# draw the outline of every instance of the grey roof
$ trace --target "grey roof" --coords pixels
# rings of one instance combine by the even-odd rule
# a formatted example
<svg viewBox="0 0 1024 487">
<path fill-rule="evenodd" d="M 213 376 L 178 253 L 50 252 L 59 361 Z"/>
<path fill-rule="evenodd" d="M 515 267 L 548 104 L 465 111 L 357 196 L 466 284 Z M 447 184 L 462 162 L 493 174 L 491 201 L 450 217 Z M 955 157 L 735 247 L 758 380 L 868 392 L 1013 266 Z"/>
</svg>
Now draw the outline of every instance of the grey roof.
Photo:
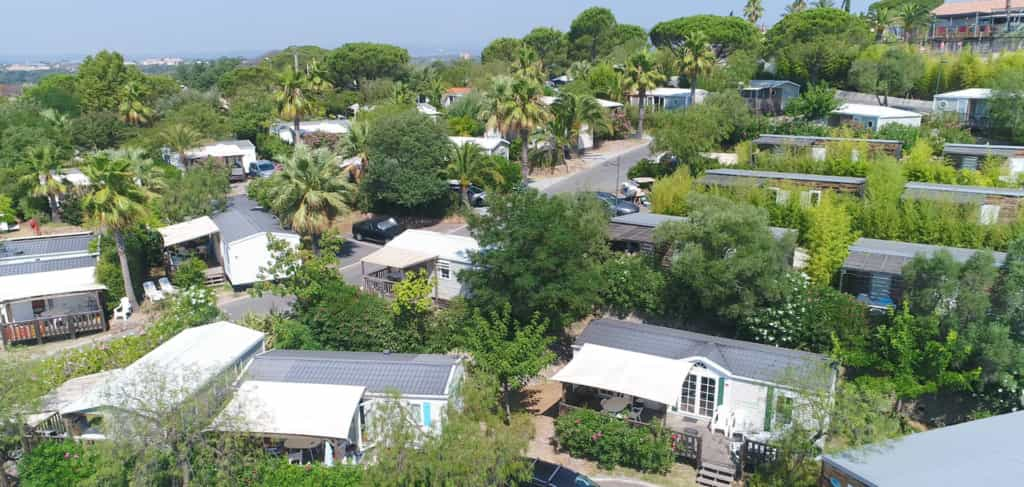
<svg viewBox="0 0 1024 487">
<path fill-rule="evenodd" d="M 0 277 L 66 270 L 87 267 L 95 267 L 97 259 L 95 255 L 79 255 L 75 256 L 47 259 L 43 259 L 31 261 L 0 265 Z"/>
<path fill-rule="evenodd" d="M 800 85 L 792 81 L 786 80 L 752 80 L 747 84 L 747 88 L 774 88 L 789 84 L 797 87 L 799 89 Z"/>
<path fill-rule="evenodd" d="M 277 233 L 286 232 L 275 217 L 261 207 L 254 201 L 243 195 L 229 197 L 228 208 L 223 212 L 213 215 L 213 219 L 220 231 L 221 237 L 225 242 L 232 242 L 256 234 L 271 232 Z"/>
<path fill-rule="evenodd" d="M 1019 444 L 1019 433 L 1024 430 L 1024 412 L 1014 412 L 914 434 L 842 453 L 825 455 L 822 459 L 870 487 L 895 486 L 975 486 L 998 487 L 1020 486 L 1024 475 L 1024 461 Z"/>
<path fill-rule="evenodd" d="M 831 142 L 859 142 L 871 144 L 902 146 L 902 142 L 897 140 L 881 139 L 868 139 L 812 136 L 789 135 L 769 134 L 762 134 L 752 142 L 757 145 L 783 145 L 808 146 Z"/>
<path fill-rule="evenodd" d="M 18 259 L 36 256 L 43 256 L 55 254 L 82 253 L 88 252 L 89 244 L 93 237 L 92 233 L 75 233 L 69 234 L 13 239 L 0 241 L 0 259 Z"/>
<path fill-rule="evenodd" d="M 966 155 L 970 155 L 982 157 L 992 155 L 1005 157 L 1016 156 L 1024 156 L 1024 146 L 991 145 L 985 144 L 956 144 L 946 143 L 943 149 L 943 154 Z"/>
<path fill-rule="evenodd" d="M 865 178 L 838 176 L 831 176 L 811 174 L 733 169 L 713 169 L 705 172 L 702 182 L 706 184 L 735 184 L 736 180 L 741 178 L 756 179 L 770 179 L 828 183 L 861 185 L 865 183 Z"/>
<path fill-rule="evenodd" d="M 964 203 L 971 202 L 980 203 L 988 196 L 1005 196 L 1019 198 L 1024 198 L 1024 190 L 1020 189 L 977 186 L 954 185 L 930 183 L 910 182 L 904 186 L 903 198 L 910 199 L 928 199 L 945 200 Z"/>
<path fill-rule="evenodd" d="M 922 254 L 929 257 L 942 250 L 948 252 L 954 260 L 961 263 L 965 262 L 975 255 L 979 250 L 894 241 L 861 238 L 849 247 L 849 253 L 842 267 L 845 269 L 892 274 L 901 274 L 903 266 L 917 255 Z M 1007 255 L 1002 252 L 992 252 L 993 257 L 996 265 L 1001 267 L 1005 261 Z"/>
<path fill-rule="evenodd" d="M 673 359 L 681 359 L 693 357 L 704 357 L 726 368 L 734 375 L 767 382 L 778 383 L 797 374 L 812 373 L 831 364 L 831 360 L 825 355 L 724 338 L 677 329 L 645 324 L 606 319 L 599 319 L 591 322 L 576 340 L 577 345 L 588 343 Z"/>
<path fill-rule="evenodd" d="M 448 395 L 448 381 L 453 369 L 461 360 L 457 357 L 433 354 L 404 354 L 369 352 L 348 352 L 273 350 L 256 357 L 246 373 L 249 380 L 363 386 L 371 393 L 384 393 L 394 388 L 403 395 L 420 395 L 443 396 Z"/>
<path fill-rule="evenodd" d="M 653 242 L 653 234 L 650 232 L 634 232 L 628 235 L 623 235 L 624 232 L 618 232 L 614 231 L 616 226 L 625 225 L 649 229 L 653 229 L 666 222 L 685 222 L 690 220 L 686 217 L 653 213 L 645 213 L 639 212 L 611 218 L 610 227 L 610 234 L 617 237 L 626 236 L 625 240 L 632 240 Z M 768 227 L 777 240 L 796 230 L 778 227 Z"/>
</svg>

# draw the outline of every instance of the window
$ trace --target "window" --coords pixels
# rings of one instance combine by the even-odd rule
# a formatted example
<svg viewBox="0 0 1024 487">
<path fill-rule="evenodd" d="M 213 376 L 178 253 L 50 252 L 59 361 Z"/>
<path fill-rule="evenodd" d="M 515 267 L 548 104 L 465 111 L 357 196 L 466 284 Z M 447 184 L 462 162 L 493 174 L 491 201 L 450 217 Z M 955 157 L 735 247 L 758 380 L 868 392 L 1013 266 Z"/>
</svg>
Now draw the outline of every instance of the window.
<svg viewBox="0 0 1024 487">
<path fill-rule="evenodd" d="M 46 309 L 46 300 L 33 300 L 31 303 L 33 314 L 37 316 L 43 313 Z"/>
<path fill-rule="evenodd" d="M 817 206 L 820 202 L 822 194 L 821 190 L 809 190 L 801 193 L 801 204 L 806 207 L 807 206 Z"/>
<path fill-rule="evenodd" d="M 449 262 L 439 261 L 437 263 L 437 268 L 438 274 L 440 279 L 447 280 L 452 280 L 452 275 Z"/>
<path fill-rule="evenodd" d="M 708 377 L 701 377 L 701 389 L 699 401 L 699 406 L 698 415 L 710 417 L 713 415 L 716 398 L 716 388 L 717 382 L 715 379 Z"/>
<path fill-rule="evenodd" d="M 689 374 L 683 384 L 680 399 L 680 408 L 682 412 L 708 417 L 713 416 L 717 398 L 717 378 L 702 373 L 707 370 L 702 364 L 698 363 L 694 365 L 694 373 Z"/>
<path fill-rule="evenodd" d="M 682 412 L 695 413 L 695 401 L 697 394 L 697 377 L 690 373 L 685 380 L 682 387 L 681 402 L 681 408 Z"/>
<path fill-rule="evenodd" d="M 781 205 L 785 204 L 788 200 L 789 196 L 789 191 L 785 190 L 775 187 L 770 187 L 767 189 L 774 194 L 775 198 L 775 203 Z"/>
<path fill-rule="evenodd" d="M 827 151 L 827 147 L 812 147 L 811 150 L 812 160 L 817 161 L 823 161 L 826 159 Z"/>
<path fill-rule="evenodd" d="M 773 422 L 774 425 L 785 426 L 792 424 L 793 408 L 793 399 L 782 395 L 776 397 L 775 412 L 775 418 Z"/>
<path fill-rule="evenodd" d="M 413 423 L 417 425 L 423 424 L 423 414 L 422 405 L 419 403 L 410 403 L 408 406 L 411 418 Z"/>
<path fill-rule="evenodd" d="M 993 205 L 987 204 L 981 206 L 980 221 L 981 225 L 988 225 L 995 224 L 998 220 L 1000 209 L 999 205 Z"/>
</svg>

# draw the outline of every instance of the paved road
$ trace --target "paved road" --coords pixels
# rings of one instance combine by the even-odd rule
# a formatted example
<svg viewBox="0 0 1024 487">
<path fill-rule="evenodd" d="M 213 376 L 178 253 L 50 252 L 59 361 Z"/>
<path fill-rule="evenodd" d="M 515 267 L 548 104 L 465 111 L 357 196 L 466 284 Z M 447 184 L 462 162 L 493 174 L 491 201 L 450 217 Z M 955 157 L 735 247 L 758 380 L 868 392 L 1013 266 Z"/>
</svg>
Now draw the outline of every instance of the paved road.
<svg viewBox="0 0 1024 487">
<path fill-rule="evenodd" d="M 590 191 L 600 191 L 617 192 L 617 182 L 625 181 L 628 170 L 641 160 L 651 155 L 649 145 L 643 145 L 623 152 L 611 157 L 596 165 L 586 170 L 567 177 L 546 187 L 542 191 L 550 194 L 567 192 Z"/>
</svg>

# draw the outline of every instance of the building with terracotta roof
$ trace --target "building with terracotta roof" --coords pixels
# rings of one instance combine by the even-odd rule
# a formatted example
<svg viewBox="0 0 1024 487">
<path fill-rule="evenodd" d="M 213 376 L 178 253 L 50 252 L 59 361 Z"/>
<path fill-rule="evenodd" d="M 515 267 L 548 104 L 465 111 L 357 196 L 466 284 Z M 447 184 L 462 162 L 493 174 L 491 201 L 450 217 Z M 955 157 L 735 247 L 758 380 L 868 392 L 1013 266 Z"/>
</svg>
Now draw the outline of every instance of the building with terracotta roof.
<svg viewBox="0 0 1024 487">
<path fill-rule="evenodd" d="M 932 11 L 933 16 L 928 38 L 932 48 L 944 51 L 957 51 L 969 45 L 976 51 L 987 52 L 1024 49 L 1024 0 L 975 0 L 962 2 L 946 2 Z"/>
</svg>

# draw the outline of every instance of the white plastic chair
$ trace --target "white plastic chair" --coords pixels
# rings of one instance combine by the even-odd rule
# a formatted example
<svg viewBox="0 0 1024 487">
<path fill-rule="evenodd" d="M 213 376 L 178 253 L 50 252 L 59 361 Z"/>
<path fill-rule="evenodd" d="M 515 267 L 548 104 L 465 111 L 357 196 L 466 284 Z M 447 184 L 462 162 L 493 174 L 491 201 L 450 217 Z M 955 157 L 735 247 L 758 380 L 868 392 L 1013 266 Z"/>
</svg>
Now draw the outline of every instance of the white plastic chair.
<svg viewBox="0 0 1024 487">
<path fill-rule="evenodd" d="M 152 301 L 159 301 L 164 299 L 164 295 L 157 288 L 153 281 L 147 281 L 143 283 L 144 291 L 148 300 Z"/>
<path fill-rule="evenodd" d="M 128 316 L 132 313 L 130 299 L 126 296 L 121 298 L 119 305 L 114 310 L 113 316 L 115 320 L 119 318 L 123 320 L 127 322 Z"/>
<path fill-rule="evenodd" d="M 162 292 L 168 294 L 173 294 L 177 292 L 177 290 L 172 284 L 167 277 L 162 277 L 157 280 L 159 285 Z"/>
</svg>

